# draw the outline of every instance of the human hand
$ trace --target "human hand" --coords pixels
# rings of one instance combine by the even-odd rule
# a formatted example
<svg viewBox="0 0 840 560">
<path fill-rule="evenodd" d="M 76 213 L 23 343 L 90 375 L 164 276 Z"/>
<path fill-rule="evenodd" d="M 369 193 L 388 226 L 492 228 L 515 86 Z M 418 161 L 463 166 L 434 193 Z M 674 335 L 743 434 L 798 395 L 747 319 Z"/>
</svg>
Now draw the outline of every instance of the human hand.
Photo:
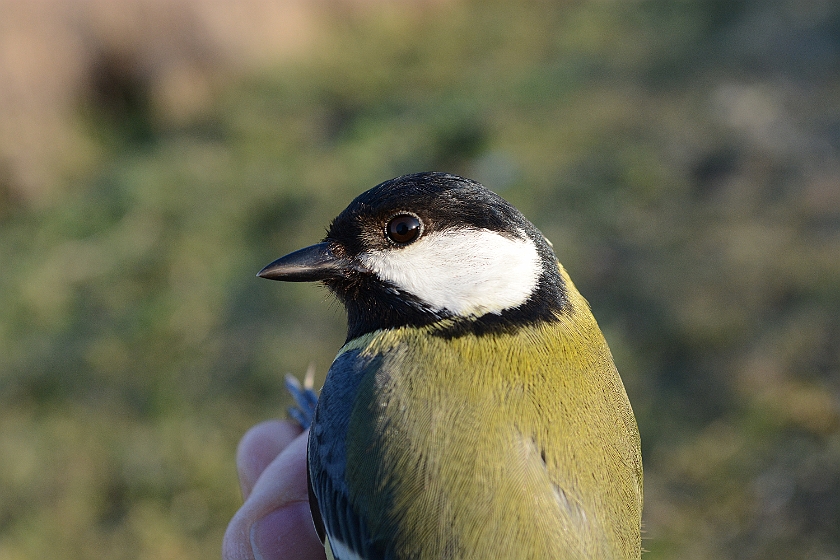
<svg viewBox="0 0 840 560">
<path fill-rule="evenodd" d="M 274 420 L 261 423 L 250 429 L 241 439 L 237 452 L 237 466 L 244 503 L 232 519 L 224 536 L 223 547 L 223 560 L 325 560 L 324 548 L 316 534 L 309 507 L 306 471 L 306 448 L 308 431 L 302 433 L 300 427 L 291 422 Z"/>
</svg>

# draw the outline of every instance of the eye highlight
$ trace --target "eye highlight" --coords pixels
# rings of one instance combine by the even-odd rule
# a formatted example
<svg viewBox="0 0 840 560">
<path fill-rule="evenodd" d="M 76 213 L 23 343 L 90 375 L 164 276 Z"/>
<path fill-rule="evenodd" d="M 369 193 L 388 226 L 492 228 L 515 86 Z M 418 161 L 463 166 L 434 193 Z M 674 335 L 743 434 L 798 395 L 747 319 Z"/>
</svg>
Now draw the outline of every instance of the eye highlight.
<svg viewBox="0 0 840 560">
<path fill-rule="evenodd" d="M 410 214 L 398 214 L 390 219 L 386 226 L 385 231 L 388 238 L 395 243 L 402 245 L 411 243 L 417 239 L 422 232 L 422 223 L 416 215 Z"/>
</svg>

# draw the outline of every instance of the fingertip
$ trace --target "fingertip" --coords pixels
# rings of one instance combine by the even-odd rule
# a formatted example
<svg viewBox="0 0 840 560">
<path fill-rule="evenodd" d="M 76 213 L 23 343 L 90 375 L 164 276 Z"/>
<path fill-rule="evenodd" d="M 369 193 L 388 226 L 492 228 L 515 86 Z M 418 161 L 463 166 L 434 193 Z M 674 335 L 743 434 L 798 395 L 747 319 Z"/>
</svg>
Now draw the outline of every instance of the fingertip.
<svg viewBox="0 0 840 560">
<path fill-rule="evenodd" d="M 250 541 L 255 558 L 262 560 L 310 560 L 314 558 L 325 558 L 324 548 L 317 536 L 312 520 L 309 505 L 305 502 L 297 502 L 272 512 L 263 517 L 253 524 L 250 531 Z"/>
<path fill-rule="evenodd" d="M 324 558 L 323 546 L 317 536 L 309 509 L 306 470 L 306 454 L 307 432 L 303 432 L 291 441 L 262 471 L 250 488 L 247 499 L 231 520 L 224 537 L 222 550 L 224 560 L 267 560 L 271 558 Z M 258 429 L 253 438 L 260 440 Z M 269 426 L 270 437 L 272 432 L 277 433 Z"/>
<path fill-rule="evenodd" d="M 239 442 L 236 455 L 236 462 L 243 499 L 247 499 L 251 492 L 256 481 L 268 465 L 295 439 L 303 432 L 302 428 L 291 421 L 277 420 L 270 420 L 259 423 L 248 430 Z"/>
</svg>

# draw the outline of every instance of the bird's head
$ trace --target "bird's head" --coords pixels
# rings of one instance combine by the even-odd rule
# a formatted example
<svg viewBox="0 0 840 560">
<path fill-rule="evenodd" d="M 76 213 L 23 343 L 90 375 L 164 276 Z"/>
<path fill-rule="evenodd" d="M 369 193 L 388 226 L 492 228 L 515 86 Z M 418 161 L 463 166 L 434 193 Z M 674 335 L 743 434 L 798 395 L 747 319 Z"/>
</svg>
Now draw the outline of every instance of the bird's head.
<svg viewBox="0 0 840 560">
<path fill-rule="evenodd" d="M 408 326 L 440 325 L 436 332 L 444 336 L 504 331 L 527 323 L 555 320 L 567 302 L 555 255 L 543 235 L 512 205 L 475 181 L 444 173 L 429 172 L 402 176 L 385 182 L 361 194 L 335 218 L 322 242 L 277 259 L 258 273 L 259 277 L 287 281 L 321 281 L 342 301 L 348 311 L 348 340 L 375 330 Z"/>
</svg>

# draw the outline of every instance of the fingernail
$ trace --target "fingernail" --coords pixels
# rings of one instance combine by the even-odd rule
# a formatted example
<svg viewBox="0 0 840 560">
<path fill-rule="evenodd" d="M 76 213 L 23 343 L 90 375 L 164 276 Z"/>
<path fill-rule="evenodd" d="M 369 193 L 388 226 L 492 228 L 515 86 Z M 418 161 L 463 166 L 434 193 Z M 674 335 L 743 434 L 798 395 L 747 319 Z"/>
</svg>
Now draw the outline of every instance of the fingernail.
<svg viewBox="0 0 840 560">
<path fill-rule="evenodd" d="M 311 558 L 314 551 L 321 546 L 315 533 L 308 504 L 304 502 L 298 502 L 272 512 L 255 522 L 252 526 L 250 534 L 251 544 L 256 560 L 291 560 Z"/>
</svg>

